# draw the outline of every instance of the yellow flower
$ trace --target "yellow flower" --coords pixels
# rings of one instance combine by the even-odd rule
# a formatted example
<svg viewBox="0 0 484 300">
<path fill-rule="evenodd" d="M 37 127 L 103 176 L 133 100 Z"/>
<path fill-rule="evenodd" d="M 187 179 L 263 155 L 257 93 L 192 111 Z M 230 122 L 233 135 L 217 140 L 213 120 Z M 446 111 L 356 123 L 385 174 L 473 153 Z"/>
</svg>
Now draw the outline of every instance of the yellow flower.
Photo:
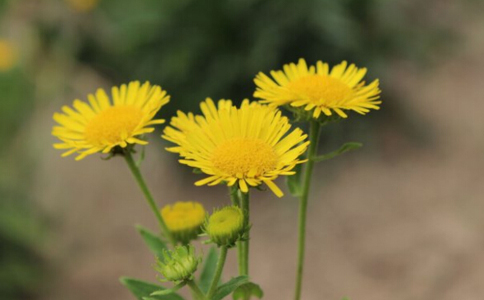
<svg viewBox="0 0 484 300">
<path fill-rule="evenodd" d="M 161 211 L 162 216 L 168 228 L 172 233 L 176 240 L 181 242 L 182 244 L 186 244 L 190 241 L 197 238 L 198 235 L 201 231 L 201 227 L 205 221 L 206 215 L 205 210 L 201 204 L 196 202 L 177 202 L 172 205 L 166 205 Z"/>
<path fill-rule="evenodd" d="M 13 68 L 17 62 L 17 54 L 16 47 L 10 42 L 6 40 L 0 39 L 0 72 L 4 72 L 9 70 Z"/>
<path fill-rule="evenodd" d="M 367 86 L 362 80 L 367 72 L 366 68 L 358 68 L 353 64 L 348 66 L 346 61 L 333 67 L 330 72 L 328 64 L 318 61 L 316 65 L 308 67 L 304 59 L 300 59 L 297 65 L 293 63 L 284 65 L 283 70 L 271 71 L 272 79 L 260 71 L 254 80 L 257 87 L 254 97 L 261 98 L 263 103 L 269 103 L 277 106 L 289 104 L 294 107 L 303 107 L 307 111 L 312 111 L 313 118 L 318 118 L 322 113 L 327 116 L 331 116 L 334 112 L 342 118 L 348 118 L 344 110 L 351 110 L 364 115 L 372 109 L 379 110 L 380 96 L 379 81 L 375 80 Z"/>
<path fill-rule="evenodd" d="M 255 187 L 265 183 L 279 198 L 284 194 L 273 182 L 279 175 L 290 175 L 295 174 L 292 170 L 297 164 L 303 162 L 297 158 L 306 151 L 309 142 L 303 142 L 308 137 L 298 128 L 285 136 L 291 127 L 287 118 L 281 115 L 280 111 L 271 107 L 244 100 L 240 108 L 233 106 L 231 100 L 220 100 L 217 107 L 212 100 L 208 99 L 200 104 L 204 116 L 178 112 L 177 117 L 172 118 L 171 125 L 165 128 L 163 138 L 178 145 L 166 150 L 177 153 L 183 158 L 180 163 L 199 169 L 210 177 L 196 182 L 195 185 L 214 185 L 224 182 L 230 187 L 237 183 L 242 192 L 248 192 L 249 185 Z"/>
<path fill-rule="evenodd" d="M 78 12 L 88 12 L 94 9 L 98 4 L 100 0 L 65 0 L 71 7 L 73 9 Z"/>
<path fill-rule="evenodd" d="M 169 102 L 169 96 L 158 86 L 146 82 L 141 86 L 137 80 L 120 86 L 112 88 L 112 103 L 103 89 L 98 89 L 95 95 L 88 94 L 89 103 L 78 100 L 73 101 L 73 109 L 67 106 L 62 107 L 63 113 L 55 113 L 53 119 L 60 125 L 53 127 L 52 134 L 63 142 L 54 144 L 54 148 L 69 150 L 61 156 L 66 156 L 76 152 L 80 154 L 75 159 L 80 160 L 86 156 L 97 152 L 108 153 L 116 146 L 124 148 L 131 144 L 147 145 L 147 142 L 136 137 L 153 131 L 152 125 L 165 123 L 160 119 L 153 119 L 162 106 Z"/>
</svg>

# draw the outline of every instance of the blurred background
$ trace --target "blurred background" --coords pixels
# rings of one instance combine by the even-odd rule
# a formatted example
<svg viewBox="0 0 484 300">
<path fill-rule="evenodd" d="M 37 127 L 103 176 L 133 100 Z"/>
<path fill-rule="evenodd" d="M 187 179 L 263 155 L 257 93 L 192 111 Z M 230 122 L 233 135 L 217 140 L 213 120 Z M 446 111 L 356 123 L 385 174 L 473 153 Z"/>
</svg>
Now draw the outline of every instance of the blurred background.
<svg viewBox="0 0 484 300">
<path fill-rule="evenodd" d="M 64 158 L 52 146 L 52 114 L 77 98 L 84 100 L 89 92 L 134 80 L 148 80 L 165 88 L 173 99 L 160 116 L 167 119 L 178 109 L 198 112 L 198 103 L 206 97 L 240 99 L 251 97 L 255 87 L 252 80 L 258 71 L 266 72 L 303 57 L 311 64 L 321 59 L 332 64 L 347 60 L 370 69 L 366 79 L 381 79 L 383 108 L 364 117 L 355 114 L 347 121 L 325 127 L 320 152 L 331 151 L 347 140 L 363 142 L 364 148 L 317 166 L 309 210 L 307 257 L 303 298 L 308 299 L 340 299 L 346 295 L 355 300 L 418 299 L 481 299 L 484 292 L 484 119 L 481 114 L 484 109 L 484 5 L 482 1 L 353 0 L 247 1 L 186 0 L 170 1 L 150 0 L 0 0 L 0 296 L 1 300 L 33 299 L 38 300 L 135 299 L 117 280 L 124 275 L 155 281 L 154 260 L 132 226 L 137 223 L 155 229 L 157 225 L 122 159 L 103 161 L 96 155 L 76 163 L 72 157 Z M 260 283 L 266 294 L 265 299 L 291 299 L 294 287 L 296 248 L 297 201 L 288 194 L 280 200 L 268 192 L 254 192 L 252 202 L 251 274 L 254 282 Z M 177 157 L 164 151 L 159 131 L 151 136 L 143 171 L 160 204 L 183 200 L 200 200 L 208 210 L 228 202 L 226 187 L 193 187 L 199 176 L 177 163 Z M 235 275 L 235 257 L 230 256 L 226 277 Z"/>
</svg>

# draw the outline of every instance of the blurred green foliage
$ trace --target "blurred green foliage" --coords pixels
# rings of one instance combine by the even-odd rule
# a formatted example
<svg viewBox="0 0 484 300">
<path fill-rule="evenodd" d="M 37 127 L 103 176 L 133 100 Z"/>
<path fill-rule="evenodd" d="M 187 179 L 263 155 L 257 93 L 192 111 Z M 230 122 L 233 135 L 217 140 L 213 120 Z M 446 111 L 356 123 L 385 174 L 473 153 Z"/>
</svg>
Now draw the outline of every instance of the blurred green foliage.
<svg viewBox="0 0 484 300">
<path fill-rule="evenodd" d="M 118 83 L 135 79 L 148 80 L 161 85 L 174 97 L 171 109 L 193 110 L 204 97 L 241 99 L 252 96 L 254 89 L 253 78 L 257 72 L 280 68 L 284 63 L 293 62 L 303 56 L 311 64 L 318 60 L 325 60 L 332 64 L 347 60 L 369 68 L 369 79 L 381 77 L 384 86 L 387 81 L 384 77 L 390 60 L 400 58 L 425 60 L 430 50 L 440 47 L 449 36 L 448 28 L 431 26 L 419 14 L 418 8 L 422 11 L 419 1 L 350 0 L 335 1 L 329 0 L 285 0 L 273 1 L 253 0 L 243 1 L 191 0 L 169 1 L 148 0 L 140 2 L 128 1 L 102 0 L 97 11 L 93 12 L 88 25 L 83 28 L 84 43 L 80 44 L 79 55 L 82 62 L 92 65 L 107 77 Z"/>
<path fill-rule="evenodd" d="M 31 163 L 25 155 L 26 151 L 21 148 L 22 143 L 18 141 L 18 133 L 21 126 L 31 114 L 33 101 L 28 99 L 32 98 L 31 88 L 26 80 L 17 68 L 5 73 L 0 73 L 0 89 L 3 101 L 0 101 L 0 107 L 2 122 L 0 129 L 0 140 L 2 144 L 0 151 L 0 169 L 9 171 L 0 173 L 0 295 L 0 299 L 28 299 L 38 285 L 42 275 L 43 265 L 39 247 L 41 243 L 42 230 L 32 204 L 29 189 L 31 183 L 29 170 Z"/>
</svg>

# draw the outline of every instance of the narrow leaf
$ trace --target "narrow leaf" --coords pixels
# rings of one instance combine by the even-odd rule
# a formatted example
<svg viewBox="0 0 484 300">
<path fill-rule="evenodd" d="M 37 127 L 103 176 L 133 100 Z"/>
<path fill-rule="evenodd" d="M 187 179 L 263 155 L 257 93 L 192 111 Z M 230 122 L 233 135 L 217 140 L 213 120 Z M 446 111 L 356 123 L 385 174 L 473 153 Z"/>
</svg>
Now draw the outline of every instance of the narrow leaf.
<svg viewBox="0 0 484 300">
<path fill-rule="evenodd" d="M 260 286 L 256 284 L 251 282 L 247 282 L 247 283 L 241 285 L 234 291 L 233 295 L 233 299 L 236 300 L 242 299 L 241 300 L 249 299 L 253 296 L 259 299 L 261 299 L 264 295 L 263 291 L 260 287 Z"/>
<path fill-rule="evenodd" d="M 166 289 L 165 288 L 156 284 L 151 283 L 147 282 L 137 279 L 125 277 L 120 278 L 120 282 L 129 289 L 134 296 L 139 300 L 144 300 L 144 298 L 148 298 L 151 300 L 184 300 L 182 297 L 175 293 L 172 293 L 168 295 L 149 296 L 154 292 Z"/>
<path fill-rule="evenodd" d="M 139 156 L 139 158 L 136 162 L 136 165 L 139 169 L 141 166 L 141 165 L 145 158 L 145 148 L 147 147 L 141 147 L 141 152 Z"/>
<path fill-rule="evenodd" d="M 162 255 L 163 250 L 167 248 L 166 244 L 161 240 L 159 236 L 142 226 L 140 225 L 136 225 L 137 230 L 152 253 L 159 257 Z"/>
<path fill-rule="evenodd" d="M 294 167 L 293 171 L 297 172 L 296 173 L 296 174 L 288 176 L 286 176 L 286 183 L 288 187 L 288 189 L 292 196 L 296 197 L 300 197 L 302 191 L 301 186 L 302 168 L 302 164 L 298 164 Z"/>
<path fill-rule="evenodd" d="M 246 276 L 239 276 L 234 278 L 223 284 L 218 287 L 215 294 L 213 298 L 213 300 L 220 300 L 227 296 L 231 293 L 237 288 L 243 284 L 247 283 L 248 281 L 248 277 Z"/>
<path fill-rule="evenodd" d="M 218 259 L 218 252 L 216 247 L 212 247 L 209 251 L 206 258 L 205 258 L 203 267 L 201 271 L 200 280 L 200 289 L 205 293 L 208 291 L 212 280 L 215 274 L 216 270 L 216 266 Z"/>
<path fill-rule="evenodd" d="M 188 283 L 185 282 L 183 282 L 177 285 L 172 288 L 168 289 L 164 289 L 151 293 L 150 296 L 163 295 L 167 295 L 175 292 L 183 287 Z"/>
<path fill-rule="evenodd" d="M 362 147 L 362 143 L 353 142 L 349 142 L 344 144 L 337 150 L 323 155 L 311 158 L 315 162 L 320 162 L 322 161 L 331 159 L 344 153 L 350 151 L 358 149 Z"/>
</svg>

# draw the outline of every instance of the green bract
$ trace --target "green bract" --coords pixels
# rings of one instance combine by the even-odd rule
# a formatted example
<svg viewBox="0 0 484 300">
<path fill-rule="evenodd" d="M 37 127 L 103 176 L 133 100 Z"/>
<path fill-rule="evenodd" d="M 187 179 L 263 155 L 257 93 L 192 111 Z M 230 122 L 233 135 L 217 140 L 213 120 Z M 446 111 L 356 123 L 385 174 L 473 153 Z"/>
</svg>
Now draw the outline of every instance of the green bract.
<svg viewBox="0 0 484 300">
<path fill-rule="evenodd" d="M 197 269 L 199 262 L 201 262 L 201 257 L 197 257 L 195 254 L 195 250 L 193 246 L 189 245 L 190 246 L 180 246 L 175 248 L 175 250 L 164 250 L 162 256 L 159 258 L 157 258 L 157 263 L 154 269 L 159 272 L 165 279 L 165 281 L 179 282 L 192 279 L 192 276 Z"/>
<path fill-rule="evenodd" d="M 210 241 L 220 246 L 225 246 L 230 247 L 234 245 L 237 240 L 241 239 L 246 231 L 244 224 L 244 215 L 241 209 L 235 206 L 228 206 L 214 212 L 208 219 L 205 225 L 204 232 L 210 237 Z"/>
</svg>

